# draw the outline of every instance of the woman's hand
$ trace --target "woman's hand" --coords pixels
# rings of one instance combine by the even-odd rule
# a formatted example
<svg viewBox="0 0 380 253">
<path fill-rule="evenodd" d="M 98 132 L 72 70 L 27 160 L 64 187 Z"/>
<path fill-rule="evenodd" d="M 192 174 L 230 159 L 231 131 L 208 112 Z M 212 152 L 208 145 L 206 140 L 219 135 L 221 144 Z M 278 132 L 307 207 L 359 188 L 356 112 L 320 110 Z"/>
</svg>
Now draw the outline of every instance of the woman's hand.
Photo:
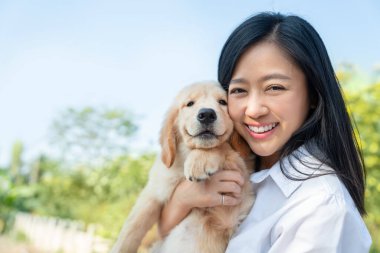
<svg viewBox="0 0 380 253">
<path fill-rule="evenodd" d="M 162 210 L 161 217 L 159 224 L 159 231 L 162 237 L 166 236 L 170 231 L 173 228 L 185 218 L 190 212 L 192 208 L 196 207 L 201 208 L 218 206 L 222 205 L 231 206 L 238 205 L 241 201 L 241 189 L 244 183 L 244 178 L 238 171 L 226 170 L 220 170 L 210 177 L 208 180 L 200 182 L 191 182 L 186 180 L 180 183 L 173 193 L 171 198 Z"/>
<path fill-rule="evenodd" d="M 208 180 L 200 182 L 192 182 L 186 180 L 179 184 L 172 197 L 172 200 L 178 202 L 178 204 L 185 208 L 190 209 L 197 207 L 201 208 L 206 207 L 212 207 L 222 205 L 222 194 L 224 194 L 224 205 L 236 205 L 240 203 L 241 188 L 244 183 L 244 179 L 239 172 L 230 170 L 220 170 L 210 177 Z"/>
</svg>

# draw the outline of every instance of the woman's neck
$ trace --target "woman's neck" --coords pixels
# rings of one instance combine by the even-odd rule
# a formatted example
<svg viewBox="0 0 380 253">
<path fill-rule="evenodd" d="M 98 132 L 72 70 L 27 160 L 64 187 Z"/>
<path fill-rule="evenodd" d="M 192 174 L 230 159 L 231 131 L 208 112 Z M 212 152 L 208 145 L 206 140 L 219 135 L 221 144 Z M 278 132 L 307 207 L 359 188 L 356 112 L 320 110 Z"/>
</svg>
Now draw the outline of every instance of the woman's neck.
<svg viewBox="0 0 380 253">
<path fill-rule="evenodd" d="M 279 152 L 275 152 L 275 153 L 269 156 L 264 156 L 260 157 L 260 170 L 267 169 L 271 168 L 279 159 Z"/>
</svg>

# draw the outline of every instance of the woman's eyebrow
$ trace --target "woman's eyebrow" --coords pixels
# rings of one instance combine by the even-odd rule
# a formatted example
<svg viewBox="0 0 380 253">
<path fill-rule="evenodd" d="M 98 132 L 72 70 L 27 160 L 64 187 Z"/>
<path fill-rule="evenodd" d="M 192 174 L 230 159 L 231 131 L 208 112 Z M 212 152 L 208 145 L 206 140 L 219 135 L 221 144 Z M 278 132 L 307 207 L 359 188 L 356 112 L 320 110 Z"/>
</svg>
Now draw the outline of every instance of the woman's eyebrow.
<svg viewBox="0 0 380 253">
<path fill-rule="evenodd" d="M 235 78 L 237 79 L 232 79 L 230 82 L 230 84 L 241 83 L 249 83 L 246 79 L 242 78 Z"/>
<path fill-rule="evenodd" d="M 259 79 L 260 82 L 264 82 L 272 79 L 277 79 L 288 80 L 292 79 L 288 76 L 283 74 L 277 73 L 271 73 L 273 74 L 269 74 L 264 76 Z"/>
<path fill-rule="evenodd" d="M 258 80 L 260 83 L 263 82 L 273 79 L 289 80 L 292 78 L 288 76 L 280 73 L 271 73 L 273 74 L 269 74 L 262 77 Z M 235 78 L 237 79 L 232 79 L 230 82 L 230 84 L 245 83 L 249 83 L 249 81 L 244 78 Z"/>
</svg>

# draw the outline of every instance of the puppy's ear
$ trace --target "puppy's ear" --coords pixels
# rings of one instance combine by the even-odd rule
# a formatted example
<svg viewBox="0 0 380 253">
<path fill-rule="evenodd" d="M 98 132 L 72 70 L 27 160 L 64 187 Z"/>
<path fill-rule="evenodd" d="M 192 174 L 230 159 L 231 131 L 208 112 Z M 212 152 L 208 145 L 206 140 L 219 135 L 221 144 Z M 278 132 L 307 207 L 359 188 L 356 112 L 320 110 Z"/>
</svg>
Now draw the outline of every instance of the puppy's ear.
<svg viewBox="0 0 380 253">
<path fill-rule="evenodd" d="M 162 162 L 166 165 L 167 168 L 169 168 L 173 165 L 175 158 L 177 146 L 177 122 L 176 124 L 178 113 L 178 109 L 173 106 L 169 110 L 160 133 L 160 142 L 162 150 L 161 155 Z"/>
<path fill-rule="evenodd" d="M 244 139 L 240 136 L 236 130 L 234 130 L 230 138 L 230 143 L 233 149 L 236 151 L 245 159 L 249 158 L 250 154 L 252 154 L 252 150 L 251 149 Z"/>
</svg>

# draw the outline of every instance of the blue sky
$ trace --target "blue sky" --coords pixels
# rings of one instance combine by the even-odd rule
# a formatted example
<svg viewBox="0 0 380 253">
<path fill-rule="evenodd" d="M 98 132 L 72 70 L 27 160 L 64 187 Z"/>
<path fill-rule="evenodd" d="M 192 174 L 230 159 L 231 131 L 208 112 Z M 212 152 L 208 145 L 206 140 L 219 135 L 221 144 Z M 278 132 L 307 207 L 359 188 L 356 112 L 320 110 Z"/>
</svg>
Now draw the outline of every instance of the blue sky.
<svg viewBox="0 0 380 253">
<path fill-rule="evenodd" d="M 132 150 L 138 151 L 157 147 L 158 132 L 165 112 L 177 92 L 184 86 L 195 81 L 216 79 L 217 62 L 221 48 L 232 30 L 247 17 L 260 11 L 276 11 L 300 15 L 307 20 L 317 29 L 324 41 L 335 66 L 343 62 L 353 63 L 364 72 L 371 72 L 374 67 L 380 65 L 380 1 L 279 1 L 207 0 L 180 1 L 90 1 L 72 0 L 60 1 L 42 0 L 38 1 L 30 0 L 9 1 L 1 0 L 0 8 L 0 166 L 9 162 L 11 146 L 15 140 L 24 141 L 27 161 L 40 152 L 48 150 L 47 141 L 48 127 L 58 112 L 68 107 L 99 106 L 126 108 L 133 112 L 140 129 L 131 146 Z"/>
</svg>

